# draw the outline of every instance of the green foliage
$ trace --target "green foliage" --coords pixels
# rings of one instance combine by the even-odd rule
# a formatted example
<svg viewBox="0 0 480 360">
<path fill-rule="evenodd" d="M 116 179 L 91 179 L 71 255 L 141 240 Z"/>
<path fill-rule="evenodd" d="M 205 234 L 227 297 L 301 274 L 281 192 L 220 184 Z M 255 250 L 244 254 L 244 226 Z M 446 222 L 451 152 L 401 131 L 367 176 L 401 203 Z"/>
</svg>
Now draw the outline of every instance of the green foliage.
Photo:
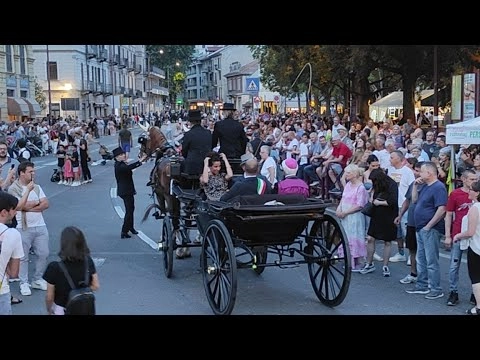
<svg viewBox="0 0 480 360">
<path fill-rule="evenodd" d="M 35 96 L 34 94 L 35 99 L 38 103 L 41 109 L 44 110 L 47 108 L 46 100 L 46 96 L 43 88 L 42 87 L 38 82 L 37 77 L 34 78 L 35 84 Z"/>
</svg>

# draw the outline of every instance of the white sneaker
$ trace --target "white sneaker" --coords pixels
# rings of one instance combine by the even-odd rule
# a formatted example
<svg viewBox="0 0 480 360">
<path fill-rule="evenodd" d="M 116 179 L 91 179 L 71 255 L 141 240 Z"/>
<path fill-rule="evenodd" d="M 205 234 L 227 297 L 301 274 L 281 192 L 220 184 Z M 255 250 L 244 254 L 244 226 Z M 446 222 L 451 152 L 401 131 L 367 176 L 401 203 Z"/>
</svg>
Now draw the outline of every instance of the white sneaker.
<svg viewBox="0 0 480 360">
<path fill-rule="evenodd" d="M 31 286 L 34 289 L 42 290 L 46 291 L 47 289 L 47 282 L 43 279 L 38 279 L 40 280 L 32 281 Z"/>
<path fill-rule="evenodd" d="M 75 181 L 70 185 L 73 187 L 75 187 L 81 185 L 79 182 Z"/>
<path fill-rule="evenodd" d="M 11 283 L 15 282 L 19 282 L 21 280 L 18 278 L 9 278 L 9 282 Z"/>
<path fill-rule="evenodd" d="M 389 261 L 392 262 L 398 262 L 407 261 L 407 259 L 405 255 L 401 255 L 400 253 L 396 253 L 395 255 L 389 258 Z"/>
<path fill-rule="evenodd" d="M 415 283 L 417 281 L 417 277 L 413 276 L 410 274 L 409 274 L 402 279 L 398 281 L 400 281 L 400 283 L 405 284 Z"/>
<path fill-rule="evenodd" d="M 321 183 L 319 181 L 315 181 L 313 182 L 308 186 L 313 187 L 318 185 Z"/>
<path fill-rule="evenodd" d="M 25 296 L 29 296 L 31 295 L 31 291 L 30 286 L 28 283 L 22 283 L 24 284 L 20 284 L 20 291 L 21 295 Z"/>
<path fill-rule="evenodd" d="M 60 185 L 64 185 L 64 181 L 62 180 L 61 180 L 57 183 Z"/>
<path fill-rule="evenodd" d="M 381 262 L 383 261 L 383 257 L 380 256 L 375 252 L 373 256 L 373 259 L 376 261 Z"/>
</svg>

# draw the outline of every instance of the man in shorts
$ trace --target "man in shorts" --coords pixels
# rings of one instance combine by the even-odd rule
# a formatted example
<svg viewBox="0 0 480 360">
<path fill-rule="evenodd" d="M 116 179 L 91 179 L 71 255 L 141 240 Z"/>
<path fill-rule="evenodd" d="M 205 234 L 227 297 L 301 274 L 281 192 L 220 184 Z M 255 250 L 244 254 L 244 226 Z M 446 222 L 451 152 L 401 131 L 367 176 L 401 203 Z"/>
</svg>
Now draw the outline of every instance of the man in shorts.
<svg viewBox="0 0 480 360">
<path fill-rule="evenodd" d="M 120 148 L 122 148 L 125 153 L 125 161 L 128 161 L 129 154 L 133 146 L 133 142 L 132 133 L 128 130 L 127 126 L 128 126 L 126 123 L 122 125 L 122 129 L 119 131 L 118 136 L 118 144 Z"/>
<path fill-rule="evenodd" d="M 334 193 L 340 193 L 342 192 L 340 180 L 340 176 L 347 164 L 352 155 L 352 152 L 346 144 L 341 141 L 341 137 L 337 134 L 333 134 L 331 141 L 333 149 L 332 153 L 328 159 L 323 162 L 323 167 L 328 171 L 328 175 L 333 185 L 333 189 L 329 192 Z"/>
</svg>

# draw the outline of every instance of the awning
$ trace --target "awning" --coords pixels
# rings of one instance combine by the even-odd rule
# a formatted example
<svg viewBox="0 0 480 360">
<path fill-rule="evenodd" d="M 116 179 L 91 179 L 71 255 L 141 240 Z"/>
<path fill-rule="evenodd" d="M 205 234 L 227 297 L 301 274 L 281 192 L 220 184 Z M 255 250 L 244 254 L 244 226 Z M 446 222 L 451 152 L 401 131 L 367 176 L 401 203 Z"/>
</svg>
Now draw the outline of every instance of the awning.
<svg viewBox="0 0 480 360">
<path fill-rule="evenodd" d="M 92 106 L 97 107 L 105 107 L 109 105 L 103 102 L 96 102 L 92 104 L 94 105 Z"/>
<path fill-rule="evenodd" d="M 451 99 L 451 89 L 445 87 L 441 89 L 438 89 L 437 94 L 438 107 L 445 107 L 447 102 Z M 435 100 L 434 91 L 430 96 L 424 97 L 421 101 L 421 106 L 424 107 L 433 107 L 435 106 L 434 101 Z"/>
<path fill-rule="evenodd" d="M 36 117 L 36 116 L 41 114 L 41 110 L 42 111 L 40 106 L 36 100 L 29 98 L 22 98 L 29 106 L 30 112 L 30 116 L 32 117 Z"/>
<path fill-rule="evenodd" d="M 25 100 L 21 98 L 11 97 L 7 97 L 7 103 L 8 115 L 11 116 L 16 116 L 21 117 L 26 116 L 30 116 L 30 110 L 29 105 Z"/>
<path fill-rule="evenodd" d="M 403 108 L 403 91 L 396 91 L 389 94 L 378 100 L 374 103 L 369 106 L 375 107 L 386 108 L 392 107 L 393 108 Z M 415 96 L 415 100 L 419 102 L 419 99 L 425 99 L 433 94 L 433 90 L 429 89 L 425 89 Z M 423 107 L 423 102 L 422 105 Z"/>
</svg>

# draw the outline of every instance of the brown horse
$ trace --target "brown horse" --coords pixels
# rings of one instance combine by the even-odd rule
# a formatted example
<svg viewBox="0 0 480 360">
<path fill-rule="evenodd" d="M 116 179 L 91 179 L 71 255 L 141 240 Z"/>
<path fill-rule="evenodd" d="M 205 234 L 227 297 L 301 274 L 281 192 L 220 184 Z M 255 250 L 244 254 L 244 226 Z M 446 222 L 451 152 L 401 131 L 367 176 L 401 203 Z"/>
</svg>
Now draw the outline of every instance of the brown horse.
<svg viewBox="0 0 480 360">
<path fill-rule="evenodd" d="M 157 199 L 158 204 L 154 203 L 147 207 L 142 222 L 147 219 L 151 210 L 156 209 L 161 212 L 156 218 L 163 218 L 166 213 L 174 214 L 178 211 L 175 200 L 170 193 L 171 171 L 171 159 L 175 154 L 175 150 L 169 145 L 166 137 L 163 133 L 160 128 L 156 126 L 151 126 L 147 121 L 147 126 L 139 125 L 146 133 L 140 136 L 139 141 L 141 145 L 140 149 L 139 158 L 145 154 L 155 157 L 155 164 L 150 175 L 150 180 L 147 185 L 152 187 Z"/>
</svg>

